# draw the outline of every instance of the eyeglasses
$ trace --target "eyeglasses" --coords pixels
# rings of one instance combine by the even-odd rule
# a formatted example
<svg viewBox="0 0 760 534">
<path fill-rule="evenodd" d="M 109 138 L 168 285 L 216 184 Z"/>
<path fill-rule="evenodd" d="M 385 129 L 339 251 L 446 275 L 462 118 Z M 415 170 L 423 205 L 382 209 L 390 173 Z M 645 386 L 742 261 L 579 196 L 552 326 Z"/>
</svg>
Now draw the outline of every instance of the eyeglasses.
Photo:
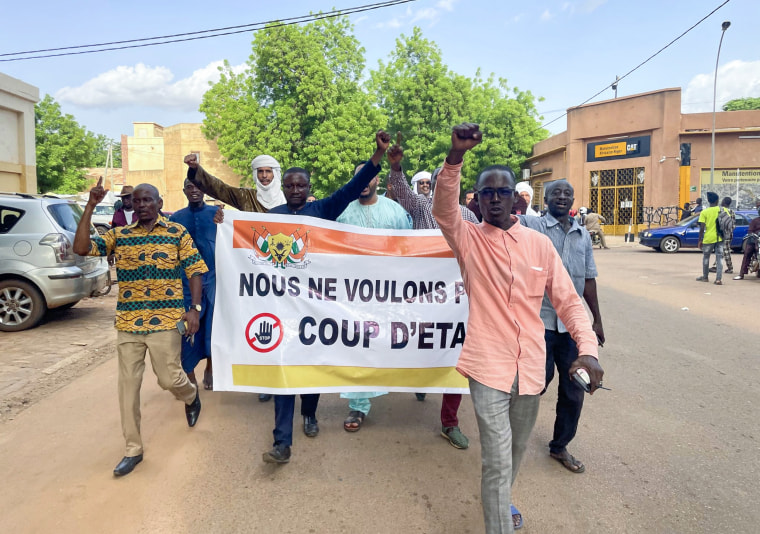
<svg viewBox="0 0 760 534">
<path fill-rule="evenodd" d="M 305 190 L 309 188 L 311 184 L 300 184 L 288 183 L 282 185 L 282 188 L 289 191 L 294 190 Z"/>
<path fill-rule="evenodd" d="M 476 192 L 484 199 L 488 200 L 494 197 L 497 192 L 500 198 L 506 198 L 510 197 L 514 195 L 514 190 L 510 188 L 501 187 L 503 188 L 484 188 Z"/>
<path fill-rule="evenodd" d="M 420 185 L 431 185 L 431 181 L 427 180 L 421 180 L 417 182 L 419 186 Z"/>
</svg>

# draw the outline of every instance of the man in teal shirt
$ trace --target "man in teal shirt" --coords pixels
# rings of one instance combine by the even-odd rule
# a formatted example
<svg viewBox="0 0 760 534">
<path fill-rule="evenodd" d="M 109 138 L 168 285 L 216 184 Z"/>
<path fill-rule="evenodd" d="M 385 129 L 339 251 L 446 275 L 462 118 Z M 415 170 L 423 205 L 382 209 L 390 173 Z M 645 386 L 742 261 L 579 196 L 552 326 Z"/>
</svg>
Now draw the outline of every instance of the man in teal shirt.
<svg viewBox="0 0 760 534">
<path fill-rule="evenodd" d="M 699 233 L 698 246 L 703 252 L 703 258 L 702 263 L 703 271 L 702 275 L 695 280 L 703 282 L 710 282 L 708 277 L 710 262 L 710 255 L 715 251 L 716 259 L 716 276 L 715 285 L 722 285 L 722 276 L 723 270 L 722 266 L 723 254 L 723 249 L 722 238 L 718 233 L 718 221 L 719 209 L 718 205 L 719 195 L 713 192 L 708 192 L 707 197 L 710 207 L 702 210 L 699 215 L 698 223 L 700 228 Z"/>
</svg>

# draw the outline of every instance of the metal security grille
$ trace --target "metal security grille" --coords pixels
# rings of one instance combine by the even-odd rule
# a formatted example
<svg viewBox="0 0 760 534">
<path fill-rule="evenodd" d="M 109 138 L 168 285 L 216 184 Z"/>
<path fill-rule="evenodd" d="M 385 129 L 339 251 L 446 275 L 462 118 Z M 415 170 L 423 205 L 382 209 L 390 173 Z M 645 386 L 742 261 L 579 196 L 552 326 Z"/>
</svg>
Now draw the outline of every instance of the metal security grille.
<svg viewBox="0 0 760 534">
<path fill-rule="evenodd" d="M 533 201 L 533 205 L 538 206 L 538 213 L 543 209 L 544 205 L 543 182 L 538 182 L 532 185 L 534 192 Z"/>
<path fill-rule="evenodd" d="M 606 221 L 604 233 L 614 235 L 624 235 L 628 230 L 628 225 L 633 223 L 632 232 L 637 233 L 639 224 L 643 224 L 643 208 L 645 172 L 643 167 L 636 168 L 608 169 L 590 172 L 590 194 L 589 209 L 602 215 Z"/>
</svg>

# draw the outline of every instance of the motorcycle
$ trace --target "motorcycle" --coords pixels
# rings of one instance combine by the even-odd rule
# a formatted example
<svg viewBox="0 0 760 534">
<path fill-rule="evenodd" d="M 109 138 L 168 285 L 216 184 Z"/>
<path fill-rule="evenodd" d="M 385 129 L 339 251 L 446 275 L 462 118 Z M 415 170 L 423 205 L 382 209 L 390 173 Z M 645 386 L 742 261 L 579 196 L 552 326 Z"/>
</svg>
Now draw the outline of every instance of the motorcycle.
<svg viewBox="0 0 760 534">
<path fill-rule="evenodd" d="M 597 246 L 602 247 L 601 239 L 600 235 L 596 232 L 589 232 L 591 237 L 592 243 L 592 247 Z"/>
<path fill-rule="evenodd" d="M 760 259 L 758 256 L 758 251 L 760 240 L 760 234 L 756 233 L 748 233 L 743 240 L 742 250 L 746 250 L 747 246 L 754 245 L 754 251 L 750 259 L 748 270 L 748 274 L 755 273 L 758 278 L 760 278 Z"/>
</svg>

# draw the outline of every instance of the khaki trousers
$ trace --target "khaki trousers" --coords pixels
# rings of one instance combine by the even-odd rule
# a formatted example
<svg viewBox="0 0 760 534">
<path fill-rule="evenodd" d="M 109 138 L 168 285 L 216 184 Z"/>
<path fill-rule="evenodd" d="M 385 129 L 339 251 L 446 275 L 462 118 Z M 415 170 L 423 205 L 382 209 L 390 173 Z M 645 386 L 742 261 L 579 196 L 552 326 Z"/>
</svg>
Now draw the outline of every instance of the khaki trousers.
<svg viewBox="0 0 760 534">
<path fill-rule="evenodd" d="M 123 434 L 126 441 L 126 456 L 133 457 L 143 453 L 143 446 L 140 434 L 141 413 L 140 408 L 140 392 L 145 365 L 146 350 L 150 353 L 152 367 L 160 387 L 171 392 L 176 398 L 190 405 L 196 397 L 196 388 L 188 379 L 186 373 L 182 370 L 180 357 L 181 349 L 181 336 L 177 330 L 167 330 L 146 334 L 137 334 L 121 331 L 117 331 L 117 347 L 119 367 L 118 382 L 118 391 Z"/>
</svg>

